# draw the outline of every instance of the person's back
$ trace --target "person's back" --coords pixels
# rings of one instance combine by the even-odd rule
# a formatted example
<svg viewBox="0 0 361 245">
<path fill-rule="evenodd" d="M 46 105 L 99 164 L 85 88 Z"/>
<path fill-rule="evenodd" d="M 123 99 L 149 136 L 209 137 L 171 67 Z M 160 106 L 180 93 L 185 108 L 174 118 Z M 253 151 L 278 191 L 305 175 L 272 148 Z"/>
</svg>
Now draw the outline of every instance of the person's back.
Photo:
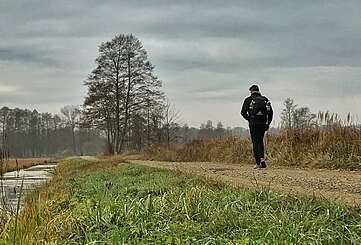
<svg viewBox="0 0 361 245">
<path fill-rule="evenodd" d="M 265 132 L 268 130 L 273 118 L 273 110 L 270 102 L 267 97 L 266 97 L 261 94 L 257 85 L 250 86 L 251 95 L 245 99 L 241 110 L 241 114 L 249 123 L 250 132 L 253 145 L 253 149 L 256 162 L 256 168 L 266 168 L 266 163 L 264 157 L 264 143 L 263 141 Z"/>
</svg>

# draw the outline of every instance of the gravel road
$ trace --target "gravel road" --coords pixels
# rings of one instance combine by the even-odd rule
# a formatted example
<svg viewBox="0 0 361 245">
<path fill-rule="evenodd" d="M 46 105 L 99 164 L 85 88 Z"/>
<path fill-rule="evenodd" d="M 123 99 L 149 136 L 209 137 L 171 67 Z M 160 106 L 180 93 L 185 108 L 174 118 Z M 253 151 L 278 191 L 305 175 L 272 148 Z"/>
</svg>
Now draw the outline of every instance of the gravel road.
<svg viewBox="0 0 361 245">
<path fill-rule="evenodd" d="M 336 170 L 314 169 L 276 168 L 271 167 L 260 170 L 254 170 L 252 165 L 241 165 L 217 163 L 181 162 L 165 162 L 134 160 L 129 160 L 129 162 L 146 166 L 174 170 L 196 175 L 205 176 L 215 180 L 238 185 L 249 188 L 258 188 L 265 187 L 275 191 L 286 193 L 293 195 L 300 195 L 317 196 L 317 197 L 340 201 L 352 206 L 361 207 L 361 171 L 350 171 Z"/>
</svg>

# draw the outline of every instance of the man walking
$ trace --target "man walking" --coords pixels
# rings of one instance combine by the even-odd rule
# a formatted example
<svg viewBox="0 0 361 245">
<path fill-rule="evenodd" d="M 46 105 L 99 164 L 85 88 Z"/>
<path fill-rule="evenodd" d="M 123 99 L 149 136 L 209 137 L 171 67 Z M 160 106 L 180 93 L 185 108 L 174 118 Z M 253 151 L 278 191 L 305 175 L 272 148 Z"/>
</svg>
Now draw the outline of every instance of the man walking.
<svg viewBox="0 0 361 245">
<path fill-rule="evenodd" d="M 252 141 L 253 147 L 254 156 L 256 161 L 256 169 L 266 168 L 266 164 L 264 156 L 264 136 L 266 131 L 268 130 L 273 118 L 273 110 L 270 101 L 266 97 L 261 94 L 258 85 L 252 85 L 249 89 L 251 95 L 245 99 L 241 110 L 241 114 L 249 123 L 250 132 Z"/>
</svg>

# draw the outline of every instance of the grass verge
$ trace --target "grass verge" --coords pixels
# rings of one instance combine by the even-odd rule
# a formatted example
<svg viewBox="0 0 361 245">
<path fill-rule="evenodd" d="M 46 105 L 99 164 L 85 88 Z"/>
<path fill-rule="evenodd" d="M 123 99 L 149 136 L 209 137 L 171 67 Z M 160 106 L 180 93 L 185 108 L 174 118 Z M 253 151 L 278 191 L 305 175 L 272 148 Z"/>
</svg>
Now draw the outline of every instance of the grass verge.
<svg viewBox="0 0 361 245">
<path fill-rule="evenodd" d="M 349 209 L 340 204 L 327 201 L 307 198 L 297 198 L 265 190 L 253 190 L 241 189 L 196 177 L 168 171 L 114 162 L 87 163 L 81 160 L 70 160 L 60 163 L 53 181 L 42 188 L 27 199 L 25 208 L 18 219 L 15 244 L 361 244 L 361 216 L 358 210 Z M 3 226 L 0 244 L 12 244 L 14 240 L 15 219 Z"/>
</svg>

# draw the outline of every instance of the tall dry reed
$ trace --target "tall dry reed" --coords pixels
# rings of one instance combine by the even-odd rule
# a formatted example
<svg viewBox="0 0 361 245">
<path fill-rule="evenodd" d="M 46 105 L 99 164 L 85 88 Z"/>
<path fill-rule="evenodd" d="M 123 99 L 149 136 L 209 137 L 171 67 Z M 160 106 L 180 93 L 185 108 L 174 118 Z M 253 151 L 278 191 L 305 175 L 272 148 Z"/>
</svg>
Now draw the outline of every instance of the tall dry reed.
<svg viewBox="0 0 361 245">
<path fill-rule="evenodd" d="M 360 126 L 352 125 L 349 119 L 345 121 L 338 119 L 337 115 L 324 114 L 318 116 L 318 121 L 314 124 L 306 127 L 294 129 L 284 129 L 275 134 L 268 133 L 265 138 L 267 160 L 270 164 L 275 165 L 306 167 L 341 168 L 350 169 L 361 169 L 361 130 Z M 170 147 L 162 146 L 156 146 L 152 147 L 145 152 L 148 159 L 167 161 L 208 162 L 239 163 L 245 164 L 254 162 L 250 140 L 235 137 L 221 139 L 197 140 L 185 145 L 178 145 Z"/>
</svg>

